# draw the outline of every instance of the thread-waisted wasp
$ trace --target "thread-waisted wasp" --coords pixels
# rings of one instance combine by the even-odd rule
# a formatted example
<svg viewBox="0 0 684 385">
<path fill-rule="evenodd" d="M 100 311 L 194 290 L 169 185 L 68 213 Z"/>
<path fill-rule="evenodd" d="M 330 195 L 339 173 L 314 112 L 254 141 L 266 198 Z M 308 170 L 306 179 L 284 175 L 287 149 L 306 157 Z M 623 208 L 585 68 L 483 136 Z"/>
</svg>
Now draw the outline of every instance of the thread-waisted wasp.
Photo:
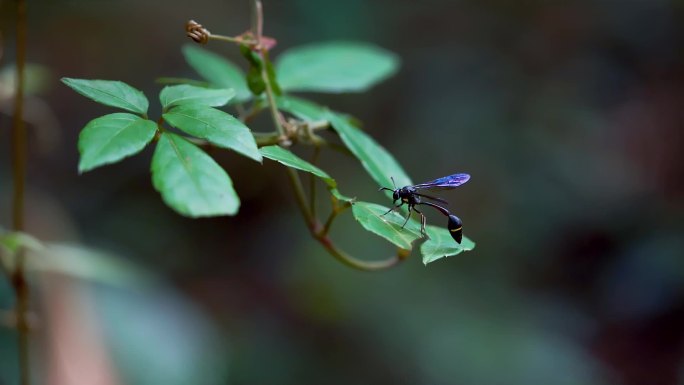
<svg viewBox="0 0 684 385">
<path fill-rule="evenodd" d="M 402 228 L 406 225 L 411 215 L 412 210 L 420 214 L 421 222 L 421 235 L 428 236 L 425 231 L 426 217 L 416 206 L 423 205 L 433 207 L 444 215 L 448 217 L 448 222 L 447 227 L 453 239 L 460 244 L 462 239 L 462 222 L 457 216 L 452 214 L 444 207 L 432 202 L 422 200 L 422 198 L 448 205 L 447 201 L 443 199 L 419 193 L 418 191 L 423 189 L 446 190 L 455 188 L 467 182 L 470 178 L 470 174 L 458 173 L 433 180 L 429 182 L 397 188 L 393 178 L 391 178 L 395 188 L 381 187 L 379 191 L 385 190 L 392 191 L 394 207 L 387 211 L 383 216 L 401 207 L 406 203 L 408 206 L 408 214 Z M 400 204 L 396 205 L 397 200 L 401 200 Z"/>
</svg>

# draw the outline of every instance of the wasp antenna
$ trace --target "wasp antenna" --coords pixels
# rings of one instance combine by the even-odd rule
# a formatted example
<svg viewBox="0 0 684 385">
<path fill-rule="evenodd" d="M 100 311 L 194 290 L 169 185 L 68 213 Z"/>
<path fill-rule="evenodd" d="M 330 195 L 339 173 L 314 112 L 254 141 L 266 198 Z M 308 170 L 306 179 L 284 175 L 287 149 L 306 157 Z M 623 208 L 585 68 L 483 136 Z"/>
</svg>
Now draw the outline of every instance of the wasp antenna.
<svg viewBox="0 0 684 385">
<path fill-rule="evenodd" d="M 391 179 L 395 190 L 397 188 L 396 185 L 396 184 L 392 176 L 390 177 Z"/>
</svg>

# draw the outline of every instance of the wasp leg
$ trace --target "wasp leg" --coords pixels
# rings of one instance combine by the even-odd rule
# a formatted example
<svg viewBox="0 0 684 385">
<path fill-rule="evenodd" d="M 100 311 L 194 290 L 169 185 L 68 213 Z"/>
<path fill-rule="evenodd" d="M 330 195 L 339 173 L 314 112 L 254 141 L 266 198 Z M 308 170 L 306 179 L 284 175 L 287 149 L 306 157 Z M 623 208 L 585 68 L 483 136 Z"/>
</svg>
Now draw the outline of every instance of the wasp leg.
<svg viewBox="0 0 684 385">
<path fill-rule="evenodd" d="M 415 211 L 420 214 L 421 222 L 421 226 L 420 231 L 421 235 L 427 238 L 428 239 L 430 239 L 429 235 L 427 234 L 425 230 L 427 218 L 426 217 L 423 213 L 416 208 L 414 206 L 414 211 Z"/>
<path fill-rule="evenodd" d="M 393 207 L 383 214 L 380 216 L 384 216 L 390 213 L 391 212 L 396 210 L 403 206 L 404 202 L 400 202 L 402 203 Z M 394 205 L 394 202 L 393 203 Z"/>
<path fill-rule="evenodd" d="M 415 210 L 415 207 L 413 205 L 409 204 L 408 209 L 408 214 L 405 221 L 401 227 L 403 229 L 407 223 L 410 218 L 412 209 Z"/>
</svg>

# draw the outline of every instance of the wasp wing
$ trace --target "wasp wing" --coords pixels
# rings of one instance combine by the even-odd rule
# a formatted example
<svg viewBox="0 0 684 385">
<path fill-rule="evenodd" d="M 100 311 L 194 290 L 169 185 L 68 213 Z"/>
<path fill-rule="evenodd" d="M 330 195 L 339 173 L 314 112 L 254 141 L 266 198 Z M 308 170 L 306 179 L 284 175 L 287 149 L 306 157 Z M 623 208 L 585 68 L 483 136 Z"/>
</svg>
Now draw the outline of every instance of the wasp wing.
<svg viewBox="0 0 684 385">
<path fill-rule="evenodd" d="M 450 175 L 436 179 L 432 181 L 420 184 L 414 185 L 413 188 L 418 189 L 451 189 L 461 185 L 467 182 L 470 178 L 470 174 L 460 173 Z"/>
<path fill-rule="evenodd" d="M 441 198 L 428 195 L 419 193 L 414 193 L 414 195 L 439 202 L 447 205 L 449 204 L 448 201 L 445 200 Z"/>
</svg>

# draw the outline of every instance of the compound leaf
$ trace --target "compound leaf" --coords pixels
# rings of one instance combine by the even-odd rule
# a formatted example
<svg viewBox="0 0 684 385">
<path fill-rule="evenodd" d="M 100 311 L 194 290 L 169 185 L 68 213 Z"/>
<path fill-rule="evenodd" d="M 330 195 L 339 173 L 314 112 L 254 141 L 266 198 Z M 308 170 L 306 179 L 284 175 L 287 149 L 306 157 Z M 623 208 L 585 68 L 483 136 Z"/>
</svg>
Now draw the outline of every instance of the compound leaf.
<svg viewBox="0 0 684 385">
<path fill-rule="evenodd" d="M 212 158 L 200 149 L 178 135 L 164 132 L 160 137 L 152 161 L 152 173 L 153 185 L 161 194 L 164 201 L 180 214 L 191 217 L 196 217 L 226 215 L 233 215 L 237 213 L 240 203 L 229 176 Z"/>
</svg>

